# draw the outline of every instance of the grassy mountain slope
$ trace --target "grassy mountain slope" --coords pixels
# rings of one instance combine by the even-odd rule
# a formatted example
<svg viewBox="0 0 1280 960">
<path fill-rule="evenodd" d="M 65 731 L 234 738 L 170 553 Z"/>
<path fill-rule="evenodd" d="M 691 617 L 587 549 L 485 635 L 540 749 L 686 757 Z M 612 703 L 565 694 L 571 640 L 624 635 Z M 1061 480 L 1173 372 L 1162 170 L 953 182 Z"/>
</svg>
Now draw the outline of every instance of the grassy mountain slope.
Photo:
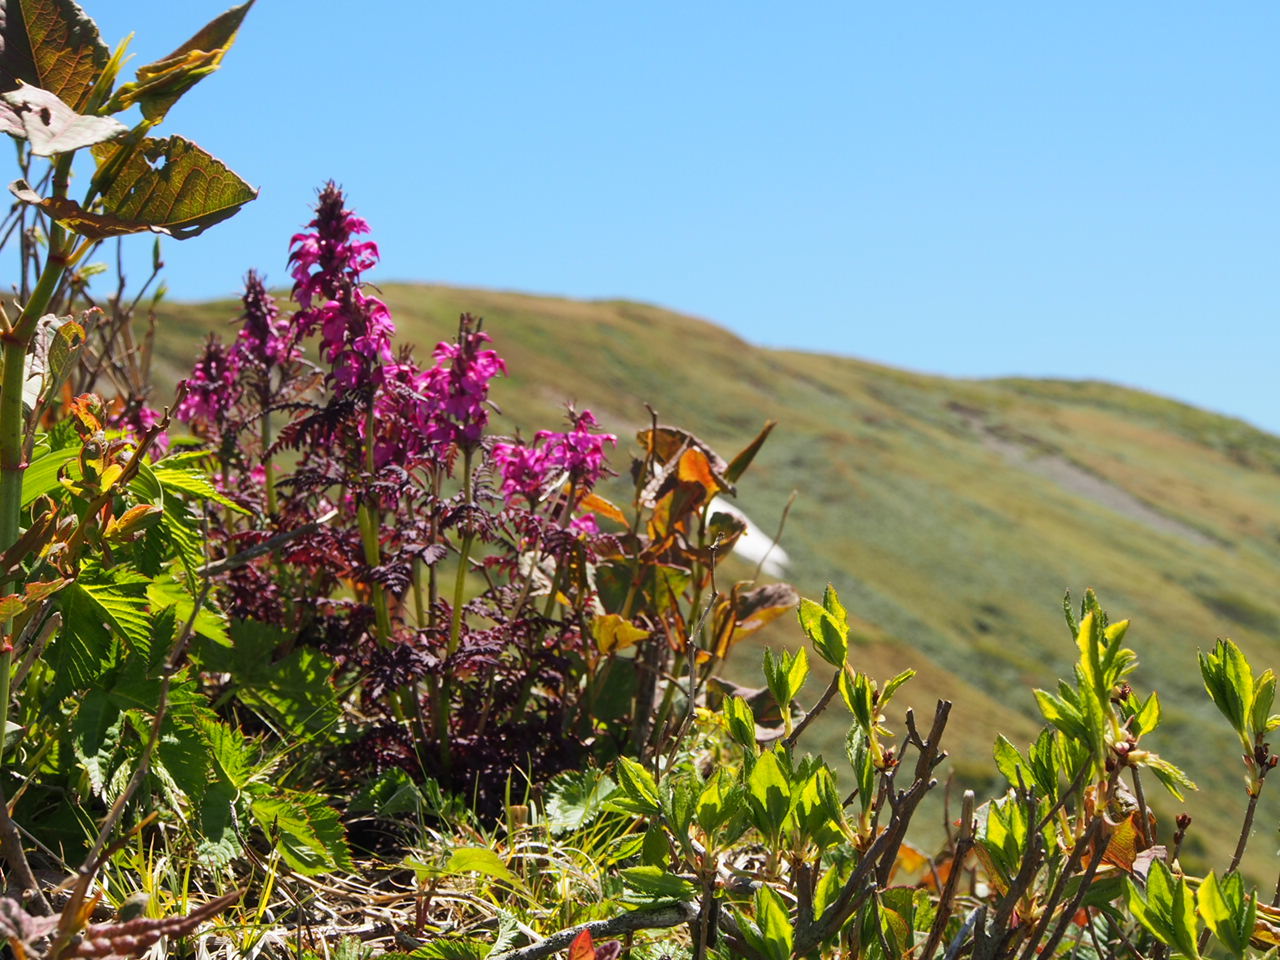
<svg viewBox="0 0 1280 960">
<path fill-rule="evenodd" d="M 959 779 L 982 787 L 996 729 L 1020 744 L 1035 734 L 1030 686 L 1048 687 L 1069 671 L 1074 651 L 1058 606 L 1064 591 L 1095 587 L 1113 616 L 1133 618 L 1131 640 L 1143 658 L 1134 685 L 1161 690 L 1166 719 L 1152 746 L 1188 766 L 1204 789 L 1186 805 L 1197 819 L 1187 843 L 1226 849 L 1237 831 L 1244 793 L 1234 748 L 1202 690 L 1194 656 L 1220 636 L 1232 636 L 1259 666 L 1280 662 L 1280 438 L 1173 401 L 1101 383 L 1018 380 L 967 381 L 913 374 L 844 357 L 757 348 L 710 323 L 630 302 L 581 302 L 489 291 L 393 285 L 383 289 L 404 339 L 424 352 L 454 329 L 460 311 L 482 315 L 512 373 L 497 389 L 503 427 L 531 432 L 560 421 L 565 400 L 589 407 L 625 441 L 649 421 L 644 402 L 731 456 L 771 417 L 780 424 L 742 484 L 740 504 L 762 528 L 773 530 L 793 489 L 799 493 L 782 539 L 792 559 L 790 578 L 806 595 L 817 595 L 829 578 L 863 625 L 862 663 L 882 677 L 911 665 L 921 673 L 908 700 L 926 709 L 937 694 L 957 701 L 951 733 Z M 170 306 L 156 351 L 162 379 L 188 369 L 199 338 L 238 313 L 235 304 Z M 1251 856 L 1255 873 L 1272 875 L 1279 798 L 1265 794 Z M 757 677 L 758 650 L 744 650 L 733 672 L 746 681 Z M 843 730 L 834 721 L 826 731 L 828 753 L 837 754 Z M 770 637 L 774 642 L 799 642 L 799 629 L 788 626 Z"/>
</svg>

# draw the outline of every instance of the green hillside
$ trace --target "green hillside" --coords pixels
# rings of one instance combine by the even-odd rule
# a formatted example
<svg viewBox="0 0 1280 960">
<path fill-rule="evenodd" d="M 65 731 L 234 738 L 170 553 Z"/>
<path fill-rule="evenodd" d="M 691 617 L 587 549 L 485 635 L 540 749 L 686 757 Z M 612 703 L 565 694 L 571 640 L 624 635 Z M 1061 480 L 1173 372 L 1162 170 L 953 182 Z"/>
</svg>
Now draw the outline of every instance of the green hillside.
<svg viewBox="0 0 1280 960">
<path fill-rule="evenodd" d="M 650 306 L 626 302 L 582 302 L 479 290 L 391 285 L 383 290 L 404 339 L 425 351 L 454 329 L 461 310 L 482 315 L 512 375 L 495 390 L 506 425 L 526 432 L 559 423 L 565 400 L 592 408 L 607 429 L 628 437 L 647 422 L 646 401 L 668 422 L 688 427 L 723 453 L 733 454 L 770 418 L 780 424 L 742 485 L 740 505 L 763 529 L 774 530 L 791 491 L 799 492 L 782 541 L 792 560 L 789 577 L 804 594 L 817 595 L 829 579 L 865 627 L 860 663 L 881 676 L 912 666 L 921 673 L 906 700 L 926 707 L 940 694 L 957 701 L 949 734 L 958 778 L 985 787 L 991 744 L 998 729 L 1018 743 L 1034 736 L 1032 686 L 1049 687 L 1068 670 L 1074 652 L 1059 609 L 1063 591 L 1095 587 L 1112 615 L 1134 620 L 1130 637 L 1142 660 L 1134 685 L 1161 690 L 1166 719 L 1152 746 L 1188 767 L 1203 789 L 1187 803 L 1196 819 L 1186 849 L 1228 847 L 1243 808 L 1242 769 L 1229 759 L 1236 750 L 1201 687 L 1194 655 L 1221 635 L 1235 638 L 1258 666 L 1280 663 L 1280 439 L 1236 421 L 1133 390 L 1092 382 L 951 379 L 908 373 L 850 358 L 757 348 L 712 324 Z M 234 304 L 168 306 L 155 353 L 161 382 L 170 382 L 189 366 L 200 338 L 238 313 Z M 1273 877 L 1279 796 L 1264 793 L 1250 865 L 1255 875 Z M 758 650 L 744 650 L 731 673 L 746 681 L 757 678 Z M 789 625 L 772 633 L 773 642 L 799 642 L 799 630 Z M 843 731 L 832 721 L 830 754 L 838 754 Z"/>
</svg>

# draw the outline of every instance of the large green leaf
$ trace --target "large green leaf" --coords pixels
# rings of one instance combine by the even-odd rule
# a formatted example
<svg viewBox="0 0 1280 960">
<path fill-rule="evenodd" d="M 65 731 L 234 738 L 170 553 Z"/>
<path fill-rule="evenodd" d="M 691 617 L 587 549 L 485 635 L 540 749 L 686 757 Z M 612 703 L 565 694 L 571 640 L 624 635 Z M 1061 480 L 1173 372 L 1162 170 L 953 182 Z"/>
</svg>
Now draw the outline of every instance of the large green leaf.
<svg viewBox="0 0 1280 960">
<path fill-rule="evenodd" d="M 110 58 L 110 52 L 102 40 L 96 25 L 73 0 L 0 0 L 0 89 L 9 90 L 25 82 L 51 92 L 77 112 L 83 111 L 94 85 Z"/>
<path fill-rule="evenodd" d="M 247 510 L 221 493 L 205 473 L 197 469 L 181 468 L 170 468 L 165 461 L 152 467 L 153 476 L 165 490 L 191 496 L 203 500 L 212 500 L 239 513 L 248 514 Z"/>
<path fill-rule="evenodd" d="M 134 649 L 145 651 L 150 650 L 151 626 L 145 593 L 147 578 L 115 569 L 109 575 L 87 564 L 81 577 L 63 589 L 62 595 L 76 595 L 77 612 L 97 619 L 117 636 L 128 641 Z"/>
<path fill-rule="evenodd" d="M 172 607 L 177 622 L 184 624 L 191 616 L 194 606 L 194 598 L 181 583 L 165 573 L 150 582 L 147 587 L 147 597 L 154 610 Z M 196 634 L 210 639 L 223 646 L 229 644 L 227 628 L 224 616 L 217 608 L 212 599 L 208 597 L 194 620 L 193 629 Z"/>
<path fill-rule="evenodd" d="M 75 476 L 79 475 L 77 459 L 80 452 L 79 447 L 67 447 L 49 452 L 33 460 L 24 473 L 22 479 L 22 499 L 24 508 L 41 496 L 60 489 L 58 478 L 59 471 L 65 466 L 74 471 Z"/>
<path fill-rule="evenodd" d="M 484 876 L 504 881 L 514 886 L 523 886 L 522 882 L 515 876 L 497 853 L 491 849 L 483 847 L 461 847 L 453 850 L 443 869 L 444 875 L 453 875 L 467 873 L 478 873 Z"/>
<path fill-rule="evenodd" d="M 229 864 L 240 854 L 240 844 L 236 834 L 237 824 L 236 802 L 238 793 L 233 786 L 220 778 L 210 784 L 201 801 L 198 817 L 198 839 L 196 847 L 196 858 L 203 867 L 217 869 Z"/>
<path fill-rule="evenodd" d="M 163 139 L 146 139 L 118 170 L 103 196 L 104 209 L 115 219 L 131 226 L 123 232 L 146 230 L 167 233 L 178 239 L 186 239 L 231 216 L 259 194 L 220 161 L 192 142 L 176 135 Z M 122 146 L 103 144 L 93 150 L 101 166 L 111 162 Z"/>
<path fill-rule="evenodd" d="M 112 759 L 119 745 L 118 726 L 115 735 L 108 735 L 119 719 L 119 711 L 102 689 L 92 689 L 81 701 L 71 724 L 71 740 L 72 752 L 88 776 L 92 790 L 98 797 L 103 794 L 108 777 L 115 764 Z"/>
<path fill-rule="evenodd" d="M 119 645 L 115 635 L 101 612 L 99 598 L 79 583 L 72 583 L 58 594 L 57 603 L 64 624 L 51 644 L 47 660 L 53 669 L 55 695 L 62 698 L 74 690 L 94 686 L 117 659 Z"/>
<path fill-rule="evenodd" d="M 237 30 L 254 1 L 249 1 L 228 10 L 206 25 L 189 40 L 166 57 L 137 69 L 137 80 L 119 87 L 107 109 L 112 112 L 124 109 L 135 103 L 139 103 L 144 117 L 153 124 L 159 122 L 178 99 L 201 79 L 217 70 L 234 41 Z"/>
<path fill-rule="evenodd" d="M 176 719 L 172 712 L 166 714 L 157 746 L 152 758 L 151 774 L 158 781 L 171 808 L 177 811 L 184 810 L 188 804 L 199 804 L 209 784 L 211 763 L 209 747 L 194 726 Z M 140 735 L 148 735 L 152 718 L 140 711 L 130 714 L 138 716 L 140 725 L 145 724 L 145 730 L 139 730 Z"/>
<path fill-rule="evenodd" d="M 697 887 L 691 882 L 668 872 L 657 866 L 643 865 L 624 869 L 620 872 L 622 881 L 625 886 L 639 895 L 639 899 L 646 901 L 689 900 L 697 894 Z"/>
<path fill-rule="evenodd" d="M 225 165 L 197 145 L 179 136 L 162 139 L 146 139 L 135 149 L 132 142 L 100 144 L 92 150 L 99 164 L 98 177 L 103 183 L 102 210 L 88 210 L 70 199 L 40 196 L 24 181 L 15 181 L 9 189 L 21 201 L 38 207 L 53 219 L 84 238 L 101 239 L 150 230 L 184 240 L 231 216 L 259 194 Z"/>
</svg>

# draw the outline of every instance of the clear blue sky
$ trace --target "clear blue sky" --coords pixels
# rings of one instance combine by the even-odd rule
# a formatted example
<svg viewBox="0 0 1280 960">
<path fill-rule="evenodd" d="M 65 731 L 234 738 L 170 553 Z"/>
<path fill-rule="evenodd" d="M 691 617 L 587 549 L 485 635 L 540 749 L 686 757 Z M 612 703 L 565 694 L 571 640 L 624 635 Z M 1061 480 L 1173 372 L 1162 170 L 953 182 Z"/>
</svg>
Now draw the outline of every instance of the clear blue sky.
<svg viewBox="0 0 1280 960">
<path fill-rule="evenodd" d="M 1275 372 L 1280 355 L 1280 69 L 1276 57 L 1280 5 L 1131 2 L 1127 4 L 762 2 L 542 3 L 258 0 L 222 70 L 186 96 L 161 130 L 192 136 L 262 190 L 260 200 L 198 240 L 167 244 L 170 286 L 181 299 L 233 293 L 250 265 L 284 285 L 286 245 L 324 179 L 336 178 L 374 227 L 384 262 L 375 276 L 655 302 L 721 322 L 755 343 L 846 353 L 909 368 L 965 376 L 1017 374 L 1105 378 L 1173 395 L 1280 431 Z M 135 29 L 136 66 L 168 52 L 227 4 L 210 0 L 81 0 L 111 43 Z"/>
</svg>

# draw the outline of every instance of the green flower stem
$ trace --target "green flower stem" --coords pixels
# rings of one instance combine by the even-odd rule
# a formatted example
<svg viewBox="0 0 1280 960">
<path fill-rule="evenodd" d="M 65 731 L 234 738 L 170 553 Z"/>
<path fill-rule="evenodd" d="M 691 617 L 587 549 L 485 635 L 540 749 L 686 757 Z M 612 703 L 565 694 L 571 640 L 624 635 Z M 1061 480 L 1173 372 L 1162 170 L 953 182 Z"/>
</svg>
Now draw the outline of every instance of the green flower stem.
<svg viewBox="0 0 1280 960">
<path fill-rule="evenodd" d="M 359 521 L 366 564 L 373 568 L 381 564 L 379 535 L 380 517 L 374 505 L 368 501 L 362 501 L 359 508 Z M 376 618 L 376 630 L 379 643 L 384 647 L 389 646 L 391 638 L 391 624 L 386 593 L 382 584 L 376 582 L 371 585 Z M 372 475 L 375 469 L 374 452 L 374 407 L 370 397 L 366 418 L 365 443 L 365 467 L 368 474 Z"/>
<path fill-rule="evenodd" d="M 449 660 L 456 654 L 460 643 L 465 583 L 473 537 L 470 531 L 464 534 L 459 547 L 459 558 L 454 587 L 449 635 L 446 648 L 446 656 Z M 441 758 L 446 770 L 451 766 L 451 740 L 449 722 L 449 710 L 452 693 L 452 677 L 446 671 L 438 696 L 433 704 L 434 726 L 440 742 Z M 466 448 L 463 452 L 463 498 L 466 505 L 471 506 L 473 496 L 471 470 L 472 460 L 472 451 Z"/>
<path fill-rule="evenodd" d="M 448 656 L 452 657 L 457 651 L 460 644 L 460 638 L 465 589 L 465 583 L 470 551 L 473 544 L 473 536 L 468 533 L 463 536 L 459 549 L 459 563 L 455 580 L 452 602 L 452 609 L 449 638 L 446 650 Z"/>
<path fill-rule="evenodd" d="M 22 398 L 26 358 L 39 318 L 44 315 L 65 273 L 67 262 L 65 232 L 55 223 L 50 230 L 49 253 L 33 293 L 12 328 L 1 335 L 3 343 L 3 359 L 0 365 L 0 553 L 7 550 L 18 540 L 21 518 L 23 477 L 27 466 L 23 445 L 25 421 Z M 0 654 L 0 766 L 3 760 L 3 731 L 7 727 L 12 659 L 11 649 Z M 54 178 L 55 194 L 65 196 L 69 155 L 65 163 L 60 159 Z M 0 583 L 0 596 L 11 592 L 13 583 Z M 12 620 L 3 622 L 3 635 L 7 638 L 12 629 Z"/>
<path fill-rule="evenodd" d="M 563 570 L 562 566 L 557 566 L 550 588 L 548 599 L 543 613 L 544 617 L 549 619 L 554 610 L 556 599 L 563 581 Z M 577 489 L 575 481 L 571 481 L 566 503 L 558 520 L 558 527 L 563 530 L 568 526 L 577 498 Z"/>
</svg>

